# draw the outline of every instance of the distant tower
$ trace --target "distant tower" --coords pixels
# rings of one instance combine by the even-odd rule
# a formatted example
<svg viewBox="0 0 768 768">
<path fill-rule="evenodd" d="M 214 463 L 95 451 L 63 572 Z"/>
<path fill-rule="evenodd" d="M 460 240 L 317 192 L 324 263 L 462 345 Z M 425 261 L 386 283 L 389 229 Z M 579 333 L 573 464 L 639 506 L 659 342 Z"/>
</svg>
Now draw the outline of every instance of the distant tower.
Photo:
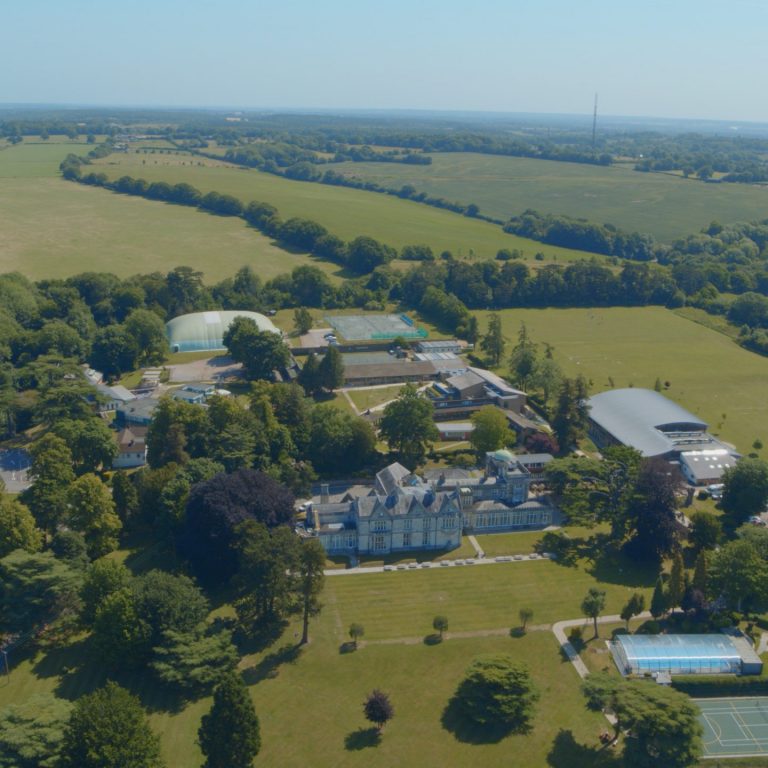
<svg viewBox="0 0 768 768">
<path fill-rule="evenodd" d="M 595 149 L 596 139 L 596 125 L 597 119 L 598 99 L 598 95 L 599 94 L 595 93 L 594 108 L 593 116 L 592 139 L 592 148 Z"/>
</svg>

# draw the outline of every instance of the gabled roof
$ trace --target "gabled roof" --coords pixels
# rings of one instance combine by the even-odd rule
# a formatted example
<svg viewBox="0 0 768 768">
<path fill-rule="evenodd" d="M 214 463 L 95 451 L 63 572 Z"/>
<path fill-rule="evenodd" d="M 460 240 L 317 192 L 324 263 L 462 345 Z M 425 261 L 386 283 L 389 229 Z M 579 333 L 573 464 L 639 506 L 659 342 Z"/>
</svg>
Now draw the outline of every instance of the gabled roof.
<svg viewBox="0 0 768 768">
<path fill-rule="evenodd" d="M 376 474 L 375 481 L 375 488 L 376 492 L 384 496 L 391 494 L 396 488 L 400 486 L 403 482 L 412 472 L 399 463 L 396 462 L 389 465 Z"/>
</svg>

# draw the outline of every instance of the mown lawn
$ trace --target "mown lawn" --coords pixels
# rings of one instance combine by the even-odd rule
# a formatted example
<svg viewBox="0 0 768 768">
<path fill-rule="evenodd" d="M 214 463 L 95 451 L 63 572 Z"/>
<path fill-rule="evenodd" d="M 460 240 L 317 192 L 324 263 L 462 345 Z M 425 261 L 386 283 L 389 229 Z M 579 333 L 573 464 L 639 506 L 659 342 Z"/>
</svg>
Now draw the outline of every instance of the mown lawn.
<svg viewBox="0 0 768 768">
<path fill-rule="evenodd" d="M 344 163 L 331 166 L 334 171 L 396 188 L 409 184 L 421 192 L 479 206 L 481 212 L 505 220 L 530 208 L 545 213 L 564 214 L 600 223 L 610 223 L 624 229 L 650 233 L 665 242 L 699 231 L 715 219 L 723 223 L 760 219 L 768 215 L 768 187 L 740 184 L 707 184 L 695 179 L 686 179 L 665 174 L 636 172 L 626 165 L 607 167 L 525 158 L 500 157 L 469 153 L 438 153 L 432 155 L 432 164 L 428 166 L 374 163 Z"/>
<path fill-rule="evenodd" d="M 566 261 L 593 256 L 584 252 L 552 247 L 504 233 L 499 226 L 435 208 L 385 195 L 348 188 L 288 180 L 269 174 L 210 161 L 205 166 L 182 165 L 176 156 L 146 156 L 131 153 L 110 155 L 93 165 L 113 180 L 126 174 L 152 181 L 187 182 L 204 192 L 214 191 L 233 195 L 245 202 L 260 200 L 276 206 L 282 218 L 301 217 L 315 220 L 343 239 L 350 240 L 359 235 L 367 235 L 400 249 L 403 245 L 429 244 L 437 254 L 447 249 L 460 258 L 493 258 L 500 248 L 521 249 L 531 261 L 536 252 L 543 252 L 548 260 Z"/>
<path fill-rule="evenodd" d="M 525 765 L 588 766 L 599 765 L 592 750 L 583 751 L 570 740 L 594 746 L 603 721 L 584 708 L 575 671 L 562 661 L 550 631 L 534 631 L 519 639 L 507 634 L 448 639 L 438 646 L 423 642 L 437 613 L 448 615 L 451 632 L 493 630 L 516 626 L 519 607 L 534 606 L 534 624 L 580 616 L 579 603 L 596 578 L 583 569 L 562 567 L 547 561 L 326 578 L 322 615 L 312 623 L 311 644 L 297 654 L 284 646 L 294 644 L 298 627 L 295 622 L 269 650 L 245 656 L 240 666 L 251 691 L 261 721 L 263 749 L 258 761 L 267 766 L 380 766 L 424 764 L 424 745 L 429 743 L 429 764 L 484 766 L 509 765 L 509 754 L 526 754 Z M 470 659 L 480 653 L 506 652 L 528 664 L 542 696 L 533 733 L 487 742 L 488 735 L 464 730 L 449 716 L 444 724 L 443 713 Z M 99 686 L 106 679 L 87 637 L 79 637 L 69 646 L 13 664 L 10 680 L 0 681 L 0 707 L 46 690 L 71 700 Z M 139 695 L 161 737 L 168 768 L 195 768 L 202 760 L 195 742 L 200 719 L 210 706 L 210 698 L 188 703 L 161 689 L 145 671 L 117 670 L 115 678 Z M 381 687 L 391 695 L 397 714 L 376 746 L 360 711 L 363 698 L 374 687 Z M 607 611 L 617 611 L 633 587 L 620 583 L 621 573 L 603 586 L 608 592 Z M 344 654 L 348 625 L 354 621 L 364 624 L 366 635 L 358 652 Z M 154 555 L 145 563 L 139 550 L 117 554 L 140 572 L 152 564 Z"/>
<path fill-rule="evenodd" d="M 657 378 L 671 385 L 664 394 L 709 423 L 711 431 L 747 454 L 756 438 L 766 441 L 768 434 L 768 410 L 765 406 L 765 384 L 768 379 L 768 359 L 742 349 L 728 337 L 660 307 L 643 308 L 508 310 L 500 311 L 505 335 L 510 341 L 516 338 L 521 322 L 525 323 L 534 341 L 553 345 L 555 359 L 569 376 L 581 374 L 587 378 L 591 393 L 631 386 L 653 388 Z M 487 323 L 487 313 L 479 312 L 480 327 L 484 330 Z"/>
<path fill-rule="evenodd" d="M 399 384 L 385 387 L 370 389 L 353 390 L 348 393 L 350 397 L 358 409 L 361 411 L 381 405 L 397 398 L 402 388 Z"/>
</svg>

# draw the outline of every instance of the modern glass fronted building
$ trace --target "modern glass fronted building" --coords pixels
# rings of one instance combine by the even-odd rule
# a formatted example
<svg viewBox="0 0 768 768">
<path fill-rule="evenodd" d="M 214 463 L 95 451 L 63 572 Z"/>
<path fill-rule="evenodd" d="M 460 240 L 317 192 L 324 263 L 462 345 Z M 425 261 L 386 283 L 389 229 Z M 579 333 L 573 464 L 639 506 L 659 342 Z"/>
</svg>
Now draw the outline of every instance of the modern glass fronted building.
<svg viewBox="0 0 768 768">
<path fill-rule="evenodd" d="M 613 655 L 618 668 L 623 674 L 640 675 L 661 672 L 674 675 L 703 674 L 759 674 L 763 664 L 746 638 L 719 634 L 669 634 L 665 635 L 618 635 L 611 645 Z"/>
</svg>

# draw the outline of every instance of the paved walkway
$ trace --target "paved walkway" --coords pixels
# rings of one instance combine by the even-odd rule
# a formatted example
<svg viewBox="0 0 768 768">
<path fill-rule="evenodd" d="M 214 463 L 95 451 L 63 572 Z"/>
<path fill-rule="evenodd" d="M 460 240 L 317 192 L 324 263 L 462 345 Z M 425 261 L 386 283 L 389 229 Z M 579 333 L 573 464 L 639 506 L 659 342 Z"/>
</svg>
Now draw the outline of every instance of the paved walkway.
<svg viewBox="0 0 768 768">
<path fill-rule="evenodd" d="M 485 554 L 474 535 L 468 535 L 468 540 L 475 550 L 477 557 L 481 559 L 485 558 Z"/>
<path fill-rule="evenodd" d="M 579 626 L 580 627 L 587 625 L 591 627 L 593 623 L 592 619 L 582 618 L 557 622 L 551 627 L 559 643 L 562 650 L 573 665 L 580 677 L 584 679 L 590 672 L 571 643 L 567 638 L 566 633 L 566 629 Z M 602 624 L 623 622 L 623 619 L 618 615 L 603 616 L 598 618 L 597 623 Z M 651 618 L 650 612 L 646 611 L 634 617 L 642 619 Z"/>
<path fill-rule="evenodd" d="M 483 557 L 479 559 L 472 558 L 451 560 L 416 562 L 405 564 L 378 566 L 359 566 L 348 568 L 325 569 L 324 574 L 328 576 L 339 576 L 361 574 L 379 573 L 393 571 L 416 571 L 426 569 L 453 568 L 458 567 L 529 561 L 545 561 L 554 558 L 550 553 L 532 553 L 528 555 L 507 555 L 497 556 L 491 559 Z M 479 551 L 479 546 L 476 541 L 473 545 Z"/>
</svg>

